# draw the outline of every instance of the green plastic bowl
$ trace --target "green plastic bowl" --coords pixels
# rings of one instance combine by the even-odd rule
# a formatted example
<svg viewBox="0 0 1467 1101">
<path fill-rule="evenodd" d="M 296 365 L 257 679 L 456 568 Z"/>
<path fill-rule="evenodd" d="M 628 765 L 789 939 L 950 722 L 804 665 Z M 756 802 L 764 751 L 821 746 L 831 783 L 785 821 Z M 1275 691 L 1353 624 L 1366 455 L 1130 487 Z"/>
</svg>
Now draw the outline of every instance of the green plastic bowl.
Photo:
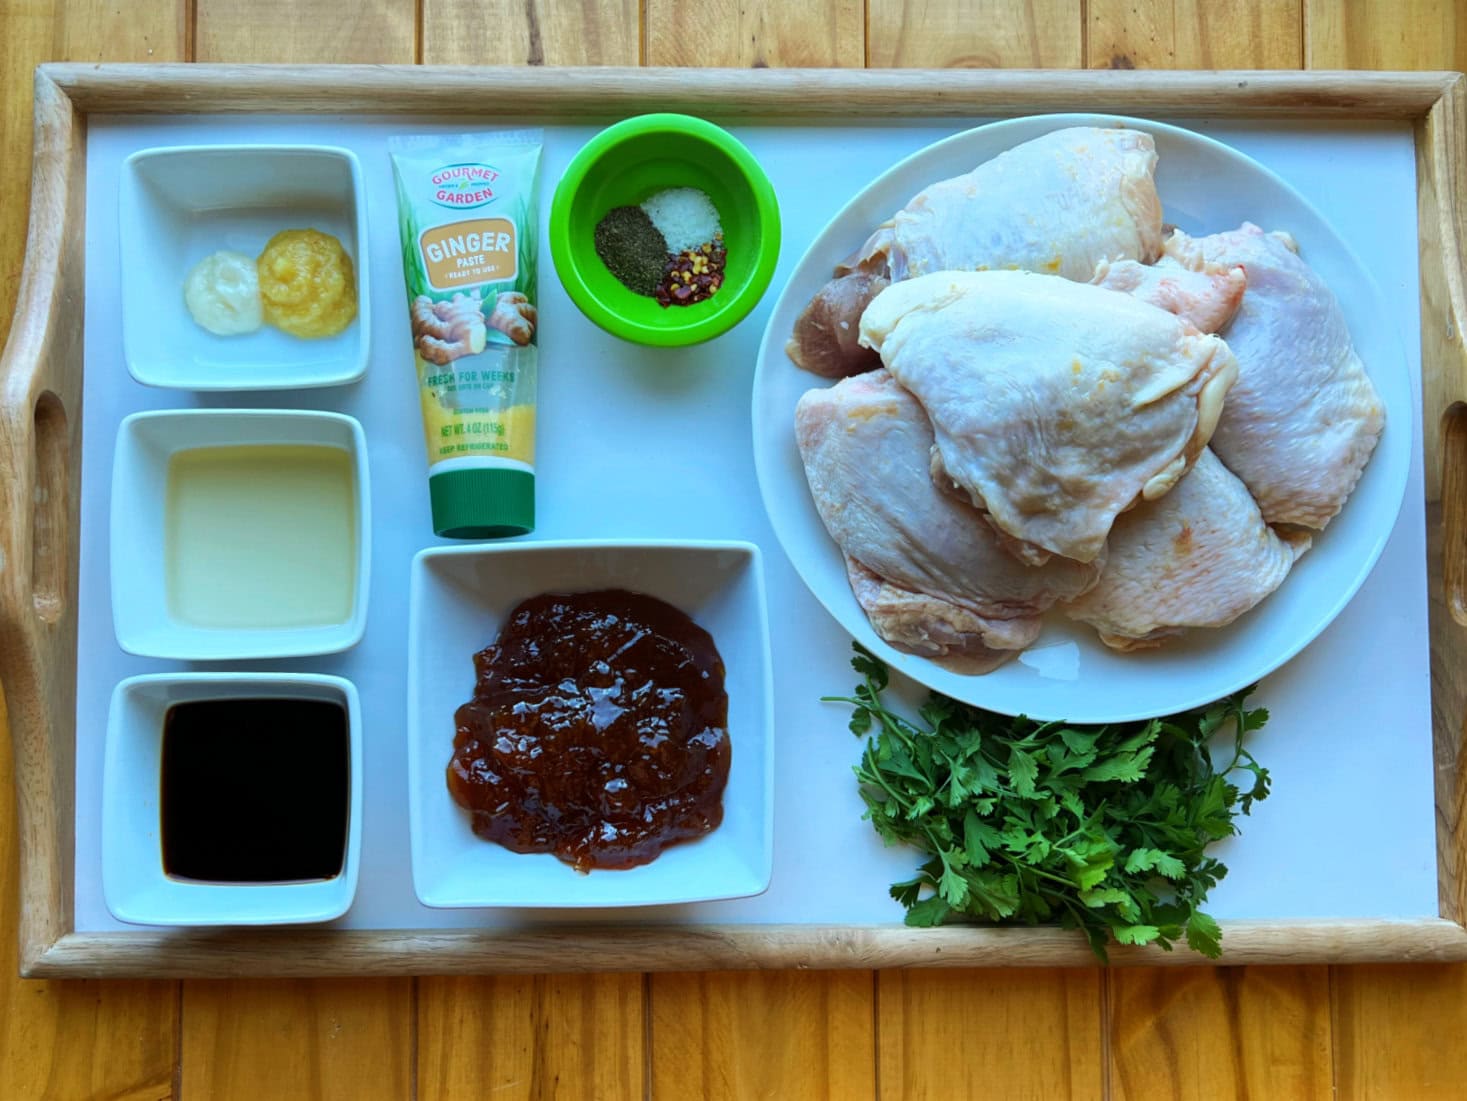
<svg viewBox="0 0 1467 1101">
<path fill-rule="evenodd" d="M 708 121 L 680 114 L 660 113 L 629 118 L 600 132 L 576 154 L 556 187 L 550 211 L 549 236 L 555 269 L 568 295 L 591 321 L 617 337 L 645 345 L 669 347 L 695 344 L 719 336 L 747 316 L 768 288 L 779 255 L 780 225 L 775 192 L 755 158 L 734 136 Z M 725 282 L 708 300 L 688 306 L 660 306 L 655 299 L 631 292 L 605 267 L 594 247 L 594 229 L 602 217 L 614 207 L 639 204 L 660 189 L 686 186 L 704 190 L 718 211 L 727 250 Z"/>
</svg>

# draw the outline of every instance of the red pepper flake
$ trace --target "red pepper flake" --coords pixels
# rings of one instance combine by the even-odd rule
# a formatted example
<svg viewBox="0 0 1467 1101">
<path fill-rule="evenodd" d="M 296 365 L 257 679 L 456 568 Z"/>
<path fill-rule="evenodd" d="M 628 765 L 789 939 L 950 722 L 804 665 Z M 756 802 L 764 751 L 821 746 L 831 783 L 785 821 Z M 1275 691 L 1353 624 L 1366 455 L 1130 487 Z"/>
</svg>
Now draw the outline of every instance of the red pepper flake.
<svg viewBox="0 0 1467 1101">
<path fill-rule="evenodd" d="M 726 251 L 721 236 L 713 241 L 669 256 L 663 278 L 653 295 L 662 307 L 673 305 L 688 305 L 708 299 L 722 286 L 725 277 Z"/>
</svg>

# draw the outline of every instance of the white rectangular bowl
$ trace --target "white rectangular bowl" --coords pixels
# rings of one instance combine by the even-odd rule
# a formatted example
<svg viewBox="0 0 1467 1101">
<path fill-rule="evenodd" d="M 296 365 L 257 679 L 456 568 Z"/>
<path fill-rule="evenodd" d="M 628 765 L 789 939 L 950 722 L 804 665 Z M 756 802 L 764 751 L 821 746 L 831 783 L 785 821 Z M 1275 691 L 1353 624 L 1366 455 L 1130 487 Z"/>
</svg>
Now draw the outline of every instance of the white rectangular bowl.
<svg viewBox="0 0 1467 1101">
<path fill-rule="evenodd" d="M 346 414 L 313 411 L 190 409 L 136 413 L 124 419 L 118 430 L 112 473 L 110 561 L 113 626 L 119 646 L 133 655 L 180 660 L 223 660 L 272 659 L 335 653 L 354 647 L 365 633 L 370 573 L 371 530 L 370 493 L 366 437 L 359 422 Z M 342 622 L 309 627 L 235 628 L 197 626 L 174 619 L 169 610 L 166 570 L 166 497 L 169 460 L 175 452 L 194 448 L 270 444 L 332 446 L 346 451 L 351 459 L 356 523 L 356 563 L 351 612 Z"/>
<path fill-rule="evenodd" d="M 306 674 L 182 673 L 137 676 L 121 682 L 112 695 L 104 750 L 101 831 L 103 893 L 109 911 L 121 922 L 156 925 L 251 925 L 322 922 L 341 917 L 352 905 L 359 875 L 363 790 L 362 722 L 357 692 L 352 683 L 340 677 Z M 349 770 L 348 822 L 342 872 L 329 880 L 283 883 L 207 883 L 173 878 L 164 872 L 161 841 L 160 788 L 163 723 L 174 704 L 207 700 L 260 698 L 318 700 L 340 704 L 347 711 Z"/>
<path fill-rule="evenodd" d="M 757 546 L 741 542 L 570 541 L 431 548 L 413 559 L 410 593 L 408 689 L 409 812 L 413 882 L 420 901 L 431 907 L 608 907 L 682 903 L 756 895 L 768 888 L 772 871 L 773 817 L 772 673 L 762 564 Z M 622 588 L 659 598 L 681 609 L 711 634 L 725 665 L 731 758 L 722 825 L 703 838 L 670 847 L 649 864 L 626 870 L 578 873 L 551 854 L 518 854 L 473 835 L 469 815 L 452 801 L 445 770 L 453 751 L 456 709 L 471 698 L 475 684 L 473 655 L 493 641 L 510 611 L 525 599 L 548 592 L 575 592 Z"/>
<path fill-rule="evenodd" d="M 346 384 L 360 379 L 366 370 L 371 329 L 367 207 L 360 163 L 350 150 L 326 146 L 242 145 L 158 147 L 129 155 L 121 173 L 119 224 L 124 357 L 131 377 L 146 385 L 197 390 L 277 390 Z M 224 248 L 258 256 L 276 232 L 312 227 L 335 236 L 353 261 L 358 295 L 358 318 L 337 336 L 305 340 L 266 326 L 251 334 L 215 336 L 194 322 L 184 302 L 183 283 L 198 261 Z"/>
</svg>

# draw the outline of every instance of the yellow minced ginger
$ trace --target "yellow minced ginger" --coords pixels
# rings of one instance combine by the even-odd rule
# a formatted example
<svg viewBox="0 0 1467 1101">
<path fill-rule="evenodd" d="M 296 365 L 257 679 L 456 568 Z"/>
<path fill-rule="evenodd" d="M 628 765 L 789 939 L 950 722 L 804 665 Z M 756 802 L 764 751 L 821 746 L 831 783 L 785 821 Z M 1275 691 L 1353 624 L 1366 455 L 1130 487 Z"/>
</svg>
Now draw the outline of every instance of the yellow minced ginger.
<svg viewBox="0 0 1467 1101">
<path fill-rule="evenodd" d="M 336 237 L 314 229 L 288 229 L 273 236 L 256 262 L 265 321 L 292 335 L 305 338 L 331 337 L 343 331 L 357 315 L 357 294 L 352 260 Z"/>
</svg>

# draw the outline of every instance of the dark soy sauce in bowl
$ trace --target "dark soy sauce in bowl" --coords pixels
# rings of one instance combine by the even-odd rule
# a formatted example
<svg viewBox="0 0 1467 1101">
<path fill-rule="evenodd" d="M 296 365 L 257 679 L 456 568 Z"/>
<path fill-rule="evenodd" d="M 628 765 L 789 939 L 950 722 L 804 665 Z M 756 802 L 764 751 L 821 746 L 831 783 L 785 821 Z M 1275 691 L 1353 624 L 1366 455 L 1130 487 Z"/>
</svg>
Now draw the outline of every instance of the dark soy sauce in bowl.
<svg viewBox="0 0 1467 1101">
<path fill-rule="evenodd" d="M 342 872 L 347 842 L 350 776 L 348 717 L 345 708 L 332 701 L 284 698 L 201 700 L 170 706 L 164 720 L 160 788 L 162 854 L 165 873 L 173 878 L 218 883 L 282 883 L 331 879 Z"/>
</svg>

